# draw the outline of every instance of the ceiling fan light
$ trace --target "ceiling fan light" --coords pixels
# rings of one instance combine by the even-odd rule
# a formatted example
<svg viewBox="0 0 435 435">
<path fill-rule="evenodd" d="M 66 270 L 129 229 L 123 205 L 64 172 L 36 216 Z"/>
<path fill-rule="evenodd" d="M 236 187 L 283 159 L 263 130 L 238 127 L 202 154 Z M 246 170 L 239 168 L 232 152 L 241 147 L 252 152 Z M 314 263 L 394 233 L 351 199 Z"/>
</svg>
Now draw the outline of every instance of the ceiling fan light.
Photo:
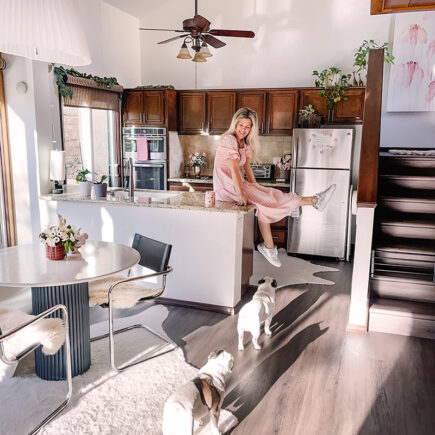
<svg viewBox="0 0 435 435">
<path fill-rule="evenodd" d="M 196 53 L 193 59 L 192 60 L 192 61 L 197 62 L 205 62 L 207 61 L 199 52 L 197 53 Z"/>
<path fill-rule="evenodd" d="M 198 54 L 205 58 L 213 56 L 208 47 L 206 43 L 207 42 L 203 42 L 200 50 Z"/>
<path fill-rule="evenodd" d="M 187 47 L 186 43 L 183 43 L 181 48 L 177 56 L 178 59 L 192 59 L 192 57 L 189 52 Z"/>
</svg>

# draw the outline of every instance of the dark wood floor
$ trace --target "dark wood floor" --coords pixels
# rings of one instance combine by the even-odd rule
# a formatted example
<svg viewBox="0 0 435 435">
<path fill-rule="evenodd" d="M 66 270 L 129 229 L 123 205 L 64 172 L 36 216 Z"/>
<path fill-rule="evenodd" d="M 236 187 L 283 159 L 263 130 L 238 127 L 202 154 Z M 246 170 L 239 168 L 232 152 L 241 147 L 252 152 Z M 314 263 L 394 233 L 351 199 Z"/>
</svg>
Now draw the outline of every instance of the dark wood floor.
<svg viewBox="0 0 435 435">
<path fill-rule="evenodd" d="M 183 349 L 187 362 L 200 368 L 205 362 L 210 351 L 223 348 L 235 355 L 235 367 L 228 381 L 224 406 L 238 417 L 240 424 L 231 432 L 238 435 L 295 434 L 313 435 L 324 434 L 433 434 L 435 430 L 435 341 L 377 333 L 359 335 L 346 333 L 352 265 L 344 262 L 339 263 L 317 260 L 316 263 L 340 268 L 340 273 L 320 273 L 322 277 L 336 282 L 335 286 L 309 285 L 297 285 L 278 290 L 275 315 L 272 324 L 273 337 L 261 336 L 262 351 L 255 351 L 250 343 L 243 352 L 237 350 L 236 324 L 237 317 L 178 307 L 168 307 L 170 313 L 163 326 L 166 332 Z"/>
</svg>

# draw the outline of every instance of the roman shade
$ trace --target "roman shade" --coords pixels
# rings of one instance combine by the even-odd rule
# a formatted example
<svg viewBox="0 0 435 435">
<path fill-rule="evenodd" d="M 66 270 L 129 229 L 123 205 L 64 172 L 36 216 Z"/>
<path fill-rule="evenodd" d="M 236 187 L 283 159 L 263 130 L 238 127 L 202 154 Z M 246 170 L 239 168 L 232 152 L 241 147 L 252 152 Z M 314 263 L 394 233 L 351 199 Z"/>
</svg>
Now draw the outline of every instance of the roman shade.
<svg viewBox="0 0 435 435">
<path fill-rule="evenodd" d="M 67 86 L 71 87 L 73 91 L 72 98 L 66 97 L 63 98 L 63 103 L 65 106 L 82 107 L 86 107 L 96 109 L 101 109 L 119 111 L 120 95 L 123 91 L 123 87 L 119 85 L 115 85 L 109 88 L 99 85 L 93 80 L 84 78 L 67 75 Z"/>
</svg>

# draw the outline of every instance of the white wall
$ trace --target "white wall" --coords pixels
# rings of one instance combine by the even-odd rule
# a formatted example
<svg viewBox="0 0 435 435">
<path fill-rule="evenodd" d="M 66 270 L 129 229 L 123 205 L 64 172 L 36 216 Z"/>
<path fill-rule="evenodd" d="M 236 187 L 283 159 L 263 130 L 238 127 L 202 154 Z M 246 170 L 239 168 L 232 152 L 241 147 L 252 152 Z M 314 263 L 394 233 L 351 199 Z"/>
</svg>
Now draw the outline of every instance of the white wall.
<svg viewBox="0 0 435 435">
<path fill-rule="evenodd" d="M 52 123 L 55 128 L 55 138 L 60 144 L 60 134 L 58 108 L 52 75 L 48 74 L 48 64 L 5 54 L 7 65 L 4 75 L 10 140 L 18 243 L 28 243 L 36 239 L 41 229 L 38 194 L 49 192 L 52 186 L 49 180 L 49 150 L 53 148 L 52 139 Z M 90 66 L 75 68 L 80 71 L 102 76 L 115 76 L 121 85 L 128 87 L 136 86 L 140 81 L 141 66 L 140 61 L 139 20 L 117 9 L 101 0 L 78 0 L 79 8 L 93 61 Z M 24 94 L 16 92 L 16 84 L 24 80 L 28 86 L 28 91 Z"/>
<path fill-rule="evenodd" d="M 143 31 L 141 35 L 142 84 L 173 84 L 176 89 L 274 87 L 313 86 L 312 70 L 336 66 L 347 72 L 352 72 L 353 55 L 364 39 L 374 39 L 377 43 L 392 42 L 395 14 L 370 16 L 370 0 L 311 0 L 307 1 L 293 0 L 222 0 L 218 2 L 199 1 L 198 12 L 212 22 L 212 28 L 224 28 L 253 30 L 256 34 L 256 39 L 220 38 L 227 43 L 226 47 L 211 50 L 214 56 L 205 64 L 176 59 L 182 39 L 161 45 L 155 43 L 178 35 L 176 33 Z M 384 108 L 381 137 L 381 146 L 405 147 L 434 147 L 435 124 L 434 113 L 387 113 Z M 141 27 L 180 29 L 183 20 L 194 16 L 194 1 L 188 0 L 146 1 L 146 10 L 130 0 L 129 5 L 131 11 L 136 7 Z M 389 69 L 387 65 L 383 88 L 388 89 Z M 118 0 L 107 0 L 113 3 L 123 3 Z M 386 106 L 386 93 L 383 102 Z"/>
</svg>

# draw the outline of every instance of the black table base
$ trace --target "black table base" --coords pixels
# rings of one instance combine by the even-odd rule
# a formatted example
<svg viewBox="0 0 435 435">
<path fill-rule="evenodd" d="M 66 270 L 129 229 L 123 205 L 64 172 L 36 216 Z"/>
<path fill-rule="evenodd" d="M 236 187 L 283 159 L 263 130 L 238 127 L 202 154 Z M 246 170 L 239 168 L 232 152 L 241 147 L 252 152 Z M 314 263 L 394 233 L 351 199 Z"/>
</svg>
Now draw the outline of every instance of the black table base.
<svg viewBox="0 0 435 435">
<path fill-rule="evenodd" d="M 62 304 L 67 307 L 69 318 L 69 330 L 71 349 L 72 377 L 86 372 L 89 368 L 91 363 L 90 342 L 89 305 L 88 284 L 86 283 L 41 287 L 32 287 L 32 304 L 33 314 L 36 315 L 57 304 Z M 36 374 L 41 378 L 47 380 L 62 380 L 66 379 L 66 367 L 64 358 L 67 357 L 63 347 L 54 355 L 44 355 L 41 350 L 41 346 L 35 350 L 35 362 Z M 61 311 L 53 314 L 57 317 L 61 317 Z"/>
</svg>

